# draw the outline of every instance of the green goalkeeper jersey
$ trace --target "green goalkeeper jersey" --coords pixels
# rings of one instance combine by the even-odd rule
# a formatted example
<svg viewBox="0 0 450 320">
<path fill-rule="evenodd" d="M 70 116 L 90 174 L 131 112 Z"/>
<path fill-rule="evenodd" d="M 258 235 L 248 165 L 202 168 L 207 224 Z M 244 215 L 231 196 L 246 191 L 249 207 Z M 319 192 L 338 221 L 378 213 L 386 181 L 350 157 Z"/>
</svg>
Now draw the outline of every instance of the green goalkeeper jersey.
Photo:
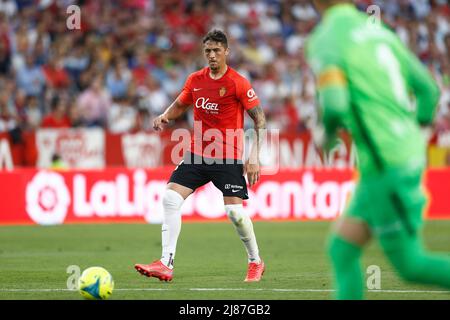
<svg viewBox="0 0 450 320">
<path fill-rule="evenodd" d="M 425 164 L 426 144 L 419 125 L 431 124 L 439 95 L 438 87 L 428 71 L 414 55 L 404 46 L 396 35 L 384 26 L 376 23 L 367 15 L 360 12 L 351 4 L 338 4 L 328 9 L 308 40 L 306 50 L 308 61 L 316 77 L 320 117 L 329 140 L 335 137 L 338 129 L 343 128 L 351 133 L 357 149 L 359 170 L 362 177 L 382 172 L 386 169 L 401 167 L 406 169 L 411 168 L 423 168 Z"/>
</svg>

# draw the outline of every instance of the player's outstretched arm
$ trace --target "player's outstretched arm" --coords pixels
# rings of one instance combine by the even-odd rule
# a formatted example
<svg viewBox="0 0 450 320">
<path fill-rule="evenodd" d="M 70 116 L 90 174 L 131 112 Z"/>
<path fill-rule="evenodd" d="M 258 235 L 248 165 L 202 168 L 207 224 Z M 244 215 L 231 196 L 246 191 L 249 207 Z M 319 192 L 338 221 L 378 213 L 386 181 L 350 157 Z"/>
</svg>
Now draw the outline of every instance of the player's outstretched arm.
<svg viewBox="0 0 450 320">
<path fill-rule="evenodd" d="M 157 131 L 162 131 L 164 125 L 169 123 L 171 120 L 175 120 L 181 116 L 186 112 L 189 107 L 189 105 L 184 104 L 177 98 L 165 111 L 165 112 L 154 119 L 153 124 L 153 129 Z"/>
<path fill-rule="evenodd" d="M 256 135 L 253 144 L 251 148 L 249 157 L 244 167 L 244 175 L 246 172 L 248 181 L 250 186 L 254 185 L 260 178 L 260 173 L 259 156 L 262 144 L 265 138 L 266 134 L 266 121 L 264 111 L 259 105 L 252 108 L 247 111 L 249 115 L 254 121 L 254 129 Z"/>
</svg>

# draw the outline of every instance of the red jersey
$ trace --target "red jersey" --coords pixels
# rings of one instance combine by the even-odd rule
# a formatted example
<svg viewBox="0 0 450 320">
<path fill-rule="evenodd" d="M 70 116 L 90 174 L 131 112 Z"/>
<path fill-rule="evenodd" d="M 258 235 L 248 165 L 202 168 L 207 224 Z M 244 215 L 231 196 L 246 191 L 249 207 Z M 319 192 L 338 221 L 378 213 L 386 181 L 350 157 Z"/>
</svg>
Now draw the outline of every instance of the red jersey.
<svg viewBox="0 0 450 320">
<path fill-rule="evenodd" d="M 210 77 L 210 68 L 206 67 L 198 71 L 191 74 L 188 78 L 181 93 L 178 98 L 183 104 L 189 105 L 193 105 L 194 111 L 194 136 L 192 137 L 190 151 L 198 155 L 202 155 L 207 158 L 238 159 L 242 159 L 244 110 L 248 110 L 260 104 L 259 100 L 248 80 L 241 75 L 229 66 L 227 70 L 221 78 L 216 80 Z"/>
<path fill-rule="evenodd" d="M 64 117 L 60 119 L 59 119 L 55 117 L 51 114 L 49 114 L 42 120 L 41 127 L 46 128 L 70 128 L 71 126 L 71 122 L 69 118 L 68 117 Z"/>
</svg>

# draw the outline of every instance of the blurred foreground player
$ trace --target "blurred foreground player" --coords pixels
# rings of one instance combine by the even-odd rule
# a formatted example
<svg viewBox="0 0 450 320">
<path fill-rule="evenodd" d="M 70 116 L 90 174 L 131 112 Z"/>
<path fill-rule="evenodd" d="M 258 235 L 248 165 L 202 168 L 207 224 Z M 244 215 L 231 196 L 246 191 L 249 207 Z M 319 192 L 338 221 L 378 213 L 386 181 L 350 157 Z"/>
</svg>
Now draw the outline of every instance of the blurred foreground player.
<svg viewBox="0 0 450 320">
<path fill-rule="evenodd" d="M 337 222 L 330 238 L 329 251 L 334 273 L 338 299 L 360 299 L 364 298 L 363 277 L 360 265 L 362 249 L 373 236 L 378 240 L 387 258 L 401 277 L 410 282 L 438 285 L 450 289 L 450 257 L 443 255 L 433 255 L 424 250 L 421 237 L 422 215 L 426 200 L 421 185 L 421 180 L 426 164 L 426 144 L 420 126 L 429 126 L 432 122 L 439 95 L 438 88 L 429 73 L 413 54 L 406 49 L 396 35 L 380 24 L 369 23 L 368 16 L 357 11 L 354 5 L 340 1 L 315 0 L 314 4 L 323 17 L 308 41 L 307 48 L 308 61 L 316 77 L 319 103 L 321 124 L 313 135 L 326 150 L 332 147 L 339 129 L 344 128 L 351 133 L 358 151 L 360 179 L 350 203 L 342 218 Z M 415 96 L 416 108 L 412 108 L 410 95 Z"/>
<path fill-rule="evenodd" d="M 226 64 L 226 59 L 229 52 L 226 35 L 218 30 L 213 30 L 203 38 L 203 53 L 210 66 L 190 74 L 181 93 L 163 114 L 156 118 L 153 125 L 155 130 L 162 130 L 164 124 L 181 117 L 193 104 L 194 120 L 194 135 L 191 141 L 190 151 L 185 154 L 184 158 L 171 175 L 163 200 L 164 217 L 162 227 L 162 258 L 148 265 L 136 263 L 135 267 L 141 274 L 167 281 L 172 280 L 176 246 L 181 227 L 181 207 L 185 199 L 199 187 L 211 181 L 223 194 L 226 214 L 230 218 L 246 249 L 248 256 L 248 266 L 246 282 L 260 281 L 266 267 L 259 255 L 259 251 L 252 223 L 243 206 L 243 200 L 248 199 L 246 181 L 243 174 L 247 174 L 250 187 L 259 180 L 260 168 L 258 159 L 260 145 L 266 124 L 264 114 L 259 104 L 259 100 L 249 82 L 242 76 Z M 248 160 L 243 164 L 242 160 L 244 110 L 246 110 L 254 122 L 257 137 L 252 147 Z"/>
</svg>

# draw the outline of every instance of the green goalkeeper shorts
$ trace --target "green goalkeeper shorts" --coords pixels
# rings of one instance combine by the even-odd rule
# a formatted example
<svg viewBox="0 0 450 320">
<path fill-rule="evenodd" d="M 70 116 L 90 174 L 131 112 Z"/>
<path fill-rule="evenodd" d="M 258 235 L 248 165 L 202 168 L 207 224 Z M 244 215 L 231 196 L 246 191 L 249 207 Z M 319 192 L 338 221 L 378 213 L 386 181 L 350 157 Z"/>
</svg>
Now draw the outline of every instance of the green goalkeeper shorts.
<svg viewBox="0 0 450 320">
<path fill-rule="evenodd" d="M 423 221 L 422 215 L 427 200 L 422 185 L 422 176 L 423 170 L 408 171 L 401 169 L 389 169 L 380 174 L 375 177 L 365 178 L 361 179 L 356 187 L 354 194 L 344 214 L 345 216 L 363 220 L 369 224 L 372 234 L 376 237 L 385 245 L 387 249 L 391 248 L 397 244 L 399 239 L 406 240 L 416 236 L 422 225 Z"/>
</svg>

